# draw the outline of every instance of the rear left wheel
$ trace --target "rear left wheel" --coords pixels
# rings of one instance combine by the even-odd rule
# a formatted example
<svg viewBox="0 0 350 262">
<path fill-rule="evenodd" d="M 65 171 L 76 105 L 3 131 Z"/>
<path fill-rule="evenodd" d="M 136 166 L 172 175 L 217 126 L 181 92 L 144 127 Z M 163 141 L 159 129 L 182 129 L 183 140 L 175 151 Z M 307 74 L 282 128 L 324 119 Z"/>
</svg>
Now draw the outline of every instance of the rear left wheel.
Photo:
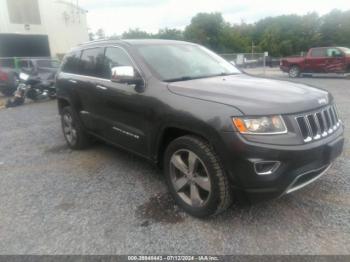
<svg viewBox="0 0 350 262">
<path fill-rule="evenodd" d="M 232 200 L 231 189 L 228 178 L 223 169 L 218 157 L 208 142 L 200 138 L 193 136 L 184 136 L 173 141 L 167 148 L 164 159 L 164 170 L 169 188 L 177 204 L 183 208 L 188 213 L 193 216 L 202 218 L 220 213 L 229 207 Z"/>
<path fill-rule="evenodd" d="M 62 109 L 61 120 L 62 128 L 64 136 L 69 147 L 73 149 L 82 149 L 88 147 L 90 144 L 90 138 L 88 134 L 84 131 L 82 125 L 81 125 L 79 120 L 75 113 L 71 107 L 68 106 Z"/>
</svg>

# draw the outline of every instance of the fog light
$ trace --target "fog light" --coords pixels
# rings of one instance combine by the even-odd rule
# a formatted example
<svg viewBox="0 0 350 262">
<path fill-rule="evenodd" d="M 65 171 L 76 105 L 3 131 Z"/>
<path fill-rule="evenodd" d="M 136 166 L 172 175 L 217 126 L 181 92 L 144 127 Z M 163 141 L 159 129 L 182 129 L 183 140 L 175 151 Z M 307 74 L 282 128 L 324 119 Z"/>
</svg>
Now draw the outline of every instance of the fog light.
<svg viewBox="0 0 350 262">
<path fill-rule="evenodd" d="M 281 164 L 281 162 L 277 161 L 256 161 L 258 162 L 254 162 L 254 167 L 256 174 L 261 175 L 270 175 L 277 171 Z"/>
</svg>

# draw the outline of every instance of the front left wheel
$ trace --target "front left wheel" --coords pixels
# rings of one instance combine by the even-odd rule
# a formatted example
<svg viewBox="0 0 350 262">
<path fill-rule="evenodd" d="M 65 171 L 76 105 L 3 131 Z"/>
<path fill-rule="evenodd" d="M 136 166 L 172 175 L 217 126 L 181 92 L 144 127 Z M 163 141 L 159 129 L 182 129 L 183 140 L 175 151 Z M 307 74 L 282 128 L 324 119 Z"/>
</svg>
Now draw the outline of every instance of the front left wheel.
<svg viewBox="0 0 350 262">
<path fill-rule="evenodd" d="M 291 78 L 295 78 L 299 77 L 301 72 L 300 73 L 300 68 L 297 66 L 296 65 L 292 66 L 289 70 L 289 77 Z"/>
<path fill-rule="evenodd" d="M 164 160 L 164 170 L 168 186 L 177 204 L 183 208 L 188 213 L 193 216 L 201 218 L 217 214 L 227 209 L 230 205 L 232 201 L 231 189 L 228 178 L 223 168 L 219 159 L 214 150 L 207 141 L 195 136 L 183 136 L 170 143 L 165 153 Z"/>
</svg>

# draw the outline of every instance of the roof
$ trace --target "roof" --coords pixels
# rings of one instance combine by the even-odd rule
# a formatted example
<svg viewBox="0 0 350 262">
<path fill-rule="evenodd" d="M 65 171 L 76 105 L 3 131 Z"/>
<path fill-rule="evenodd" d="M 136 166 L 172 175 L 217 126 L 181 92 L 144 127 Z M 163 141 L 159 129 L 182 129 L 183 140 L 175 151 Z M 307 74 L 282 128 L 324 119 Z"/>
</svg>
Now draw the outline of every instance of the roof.
<svg viewBox="0 0 350 262">
<path fill-rule="evenodd" d="M 175 40 L 157 39 L 122 39 L 118 40 L 108 39 L 100 39 L 102 40 L 97 40 L 88 42 L 81 44 L 81 46 L 92 45 L 96 44 L 97 43 L 107 43 L 124 44 L 133 45 L 131 46 L 141 45 L 154 44 L 152 45 L 159 44 L 193 44 L 193 43 L 182 41 Z"/>
</svg>

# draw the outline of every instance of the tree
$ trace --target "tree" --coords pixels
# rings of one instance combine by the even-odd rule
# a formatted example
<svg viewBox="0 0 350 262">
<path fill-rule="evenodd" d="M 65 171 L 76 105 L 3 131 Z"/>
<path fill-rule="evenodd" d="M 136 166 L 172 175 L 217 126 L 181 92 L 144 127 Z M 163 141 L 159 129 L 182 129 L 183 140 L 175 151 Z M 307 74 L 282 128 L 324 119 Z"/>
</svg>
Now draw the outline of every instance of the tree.
<svg viewBox="0 0 350 262">
<path fill-rule="evenodd" d="M 105 35 L 105 33 L 103 29 L 101 28 L 99 29 L 98 29 L 95 35 L 96 35 L 97 39 L 102 39 L 106 38 Z"/>
<path fill-rule="evenodd" d="M 193 17 L 189 26 L 187 26 L 184 32 L 184 36 L 186 40 L 201 44 L 210 48 L 216 51 L 220 51 L 222 46 L 220 40 L 221 36 L 224 26 L 224 20 L 221 13 L 200 13 Z"/>
<path fill-rule="evenodd" d="M 89 40 L 91 41 L 95 40 L 95 35 L 92 31 L 91 32 L 89 28 L 88 37 L 89 35 Z"/>
<path fill-rule="evenodd" d="M 239 26 L 232 26 L 227 23 L 223 27 L 220 36 L 220 47 L 221 45 L 220 51 L 221 51 L 225 53 L 232 53 L 232 52 L 236 53 L 241 52 L 243 53 L 248 52 L 250 40 L 248 37 L 244 36 L 240 30 Z"/>
<path fill-rule="evenodd" d="M 327 46 L 336 45 L 341 45 L 350 46 L 350 10 L 346 12 L 343 12 L 339 10 L 334 10 L 329 13 L 323 16 L 320 31 L 322 44 Z"/>
<path fill-rule="evenodd" d="M 350 46 L 350 11 L 344 11 L 334 10 L 325 15 L 320 16 L 316 13 L 310 13 L 302 16 L 294 15 L 286 15 L 264 18 L 253 24 L 248 24 L 242 21 L 240 24 L 230 24 L 225 21 L 220 13 L 200 13 L 193 17 L 190 24 L 186 27 L 184 31 L 168 28 L 160 29 L 157 34 L 150 34 L 139 29 L 131 29 L 123 34 L 122 38 L 136 39 L 147 38 L 157 38 L 164 39 L 185 40 L 201 44 L 211 49 L 220 53 L 227 53 L 250 52 L 252 43 L 254 43 L 254 51 L 259 52 L 268 51 L 270 55 L 278 57 L 296 54 L 307 51 L 310 47 L 335 45 L 338 46 Z M 94 37 L 100 38 L 98 31 Z"/>
<path fill-rule="evenodd" d="M 145 31 L 143 31 L 138 28 L 134 29 L 129 29 L 129 31 L 123 33 L 122 36 L 123 39 L 143 39 L 152 38 L 152 35 L 148 33 Z"/>
<path fill-rule="evenodd" d="M 163 39 L 178 40 L 182 40 L 184 39 L 183 32 L 181 30 L 165 28 L 164 29 L 160 29 L 156 35 L 153 36 L 156 38 Z"/>
</svg>

